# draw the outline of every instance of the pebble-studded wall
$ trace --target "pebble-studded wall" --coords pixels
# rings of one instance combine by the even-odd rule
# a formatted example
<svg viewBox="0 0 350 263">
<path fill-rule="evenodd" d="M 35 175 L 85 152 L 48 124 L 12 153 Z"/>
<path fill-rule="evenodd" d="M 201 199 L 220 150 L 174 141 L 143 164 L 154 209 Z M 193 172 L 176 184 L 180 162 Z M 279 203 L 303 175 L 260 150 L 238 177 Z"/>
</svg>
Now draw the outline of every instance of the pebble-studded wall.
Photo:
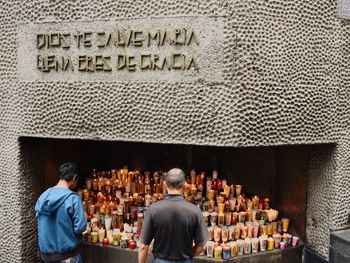
<svg viewBox="0 0 350 263">
<path fill-rule="evenodd" d="M 120 140 L 228 146 L 246 146 L 292 144 L 336 143 L 336 148 L 314 148 L 310 155 L 308 198 L 307 245 L 324 258 L 328 258 L 329 231 L 347 227 L 347 219 L 350 209 L 350 167 L 348 162 L 350 149 L 349 110 L 350 43 L 350 22 L 337 18 L 337 0 L 324 1 L 320 0 L 200 0 L 137 1 L 133 0 L 113 1 L 109 0 L 55 1 L 42 0 L 20 1 L 1 0 L 0 5 L 0 73 L 0 121 L 0 162 L 1 166 L 0 195 L 0 262 L 34 262 L 36 245 L 31 235 L 35 223 L 33 210 L 23 205 L 35 202 L 32 192 L 35 188 L 35 172 L 26 164 L 25 154 L 21 154 L 19 137 L 24 136 Z M 169 82 L 122 82 L 19 82 L 17 76 L 17 29 L 19 24 L 50 22 L 89 21 L 98 21 L 129 18 L 145 18 L 154 16 L 159 17 L 188 16 L 222 17 L 224 22 L 223 81 Z"/>
</svg>

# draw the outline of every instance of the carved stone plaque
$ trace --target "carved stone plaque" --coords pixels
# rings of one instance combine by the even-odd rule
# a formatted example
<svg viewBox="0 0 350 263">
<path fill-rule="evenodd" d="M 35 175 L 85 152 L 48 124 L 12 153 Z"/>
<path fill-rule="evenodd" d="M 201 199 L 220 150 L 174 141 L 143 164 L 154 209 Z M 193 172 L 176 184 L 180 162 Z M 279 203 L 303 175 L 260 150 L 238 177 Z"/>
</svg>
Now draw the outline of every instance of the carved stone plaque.
<svg viewBox="0 0 350 263">
<path fill-rule="evenodd" d="M 202 80 L 211 81 L 218 81 L 222 80 L 223 64 L 223 22 L 222 18 L 200 17 L 174 17 L 170 18 L 128 19 L 113 21 L 75 22 L 61 23 L 22 24 L 18 26 L 18 81 L 142 81 L 182 81 L 186 82 Z"/>
<path fill-rule="evenodd" d="M 350 0 L 338 0 L 338 14 L 341 18 L 345 18 L 350 19 Z"/>
</svg>

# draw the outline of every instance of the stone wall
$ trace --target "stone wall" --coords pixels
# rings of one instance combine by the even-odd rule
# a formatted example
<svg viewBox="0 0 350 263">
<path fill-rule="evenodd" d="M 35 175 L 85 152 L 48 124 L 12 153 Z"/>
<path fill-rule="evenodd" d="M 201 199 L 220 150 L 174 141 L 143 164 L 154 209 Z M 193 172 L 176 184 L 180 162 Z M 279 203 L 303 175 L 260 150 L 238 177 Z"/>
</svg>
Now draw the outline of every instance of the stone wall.
<svg viewBox="0 0 350 263">
<path fill-rule="evenodd" d="M 348 159 L 349 153 L 349 68 L 349 22 L 338 19 L 336 0 L 327 1 L 315 0 L 268 0 L 138 1 L 131 0 L 115 1 L 106 0 L 94 1 L 23 1 L 0 1 L 0 57 L 0 111 L 0 162 L 1 166 L 0 201 L 0 254 L 2 262 L 32 262 L 30 256 L 35 250 L 35 246 L 26 233 L 33 223 L 33 211 L 21 205 L 23 200 L 33 205 L 33 174 L 28 174 L 18 140 L 22 136 L 116 140 L 227 146 L 256 146 L 290 144 L 337 143 L 336 149 L 326 152 L 315 150 L 310 167 L 311 174 L 310 199 L 308 203 L 308 213 L 313 215 L 313 225 L 321 224 L 322 228 L 314 231 L 312 225 L 307 231 L 308 245 L 324 258 L 328 257 L 329 234 L 331 230 L 347 227 L 346 219 L 350 209 L 350 181 Z M 217 17 L 223 20 L 224 34 L 222 65 L 222 78 L 218 81 L 132 81 L 100 82 L 79 80 L 68 82 L 41 81 L 29 82 L 19 81 L 17 75 L 17 31 L 20 24 L 39 23 L 61 23 L 153 17 Z M 316 191 L 327 194 L 320 209 Z"/>
</svg>

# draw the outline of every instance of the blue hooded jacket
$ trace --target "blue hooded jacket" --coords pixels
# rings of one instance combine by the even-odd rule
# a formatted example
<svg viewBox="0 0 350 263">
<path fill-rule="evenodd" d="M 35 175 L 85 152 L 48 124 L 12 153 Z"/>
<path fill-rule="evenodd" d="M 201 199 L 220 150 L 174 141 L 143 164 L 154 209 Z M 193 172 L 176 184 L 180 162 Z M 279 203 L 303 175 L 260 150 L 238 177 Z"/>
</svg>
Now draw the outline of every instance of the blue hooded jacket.
<svg viewBox="0 0 350 263">
<path fill-rule="evenodd" d="M 36 204 L 35 208 L 38 225 L 39 246 L 41 253 L 50 254 L 67 252 L 76 249 L 79 245 L 79 240 L 78 235 L 79 235 L 86 230 L 87 223 L 82 206 L 82 201 L 78 194 L 66 188 L 53 187 L 46 190 L 39 198 Z"/>
</svg>

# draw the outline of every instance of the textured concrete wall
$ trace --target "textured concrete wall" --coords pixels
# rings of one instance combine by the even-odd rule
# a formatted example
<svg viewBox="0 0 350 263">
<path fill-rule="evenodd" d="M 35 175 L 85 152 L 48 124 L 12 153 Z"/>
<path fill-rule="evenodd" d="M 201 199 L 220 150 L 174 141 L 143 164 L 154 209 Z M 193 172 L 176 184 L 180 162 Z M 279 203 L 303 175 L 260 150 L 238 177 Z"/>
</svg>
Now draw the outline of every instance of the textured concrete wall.
<svg viewBox="0 0 350 263">
<path fill-rule="evenodd" d="M 332 189 L 333 185 L 332 183 L 335 175 L 336 166 L 334 158 L 334 153 L 335 149 L 332 145 L 322 146 L 313 146 L 309 151 L 309 165 L 308 176 L 307 199 L 306 230 L 306 240 L 308 247 L 319 255 L 325 257 L 328 255 L 330 236 L 330 224 L 332 221 L 332 215 L 331 211 L 334 194 Z"/>
<path fill-rule="evenodd" d="M 244 146 L 313 143 L 337 143 L 336 149 L 328 152 L 315 150 L 310 167 L 311 175 L 309 189 L 311 198 L 308 202 L 308 214 L 313 215 L 313 225 L 307 231 L 308 245 L 324 257 L 328 258 L 329 231 L 346 227 L 346 217 L 350 210 L 350 169 L 348 160 L 350 147 L 349 116 L 349 66 L 350 48 L 349 41 L 350 23 L 337 18 L 336 0 L 327 1 L 319 0 L 238 0 L 136 1 L 132 0 L 114 1 L 57 1 L 6 1 L 0 2 L 0 95 L 0 162 L 1 166 L 0 197 L 0 256 L 2 262 L 31 262 L 26 256 L 32 254 L 35 248 L 34 239 L 28 231 L 34 223 L 32 210 L 25 209 L 21 203 L 26 197 L 28 206 L 34 202 L 31 192 L 36 186 L 25 186 L 34 182 L 23 165 L 18 138 L 24 136 L 55 137 L 202 144 L 233 146 Z M 146 18 L 151 16 L 165 17 L 176 16 L 200 16 L 223 17 L 224 29 L 222 80 L 217 82 L 198 81 L 194 82 L 82 82 L 19 82 L 17 78 L 17 25 L 30 23 L 108 20 L 126 18 Z M 318 193 L 323 193 L 328 197 L 321 205 L 316 202 Z M 314 230 L 314 225 L 322 225 L 320 229 Z"/>
</svg>

